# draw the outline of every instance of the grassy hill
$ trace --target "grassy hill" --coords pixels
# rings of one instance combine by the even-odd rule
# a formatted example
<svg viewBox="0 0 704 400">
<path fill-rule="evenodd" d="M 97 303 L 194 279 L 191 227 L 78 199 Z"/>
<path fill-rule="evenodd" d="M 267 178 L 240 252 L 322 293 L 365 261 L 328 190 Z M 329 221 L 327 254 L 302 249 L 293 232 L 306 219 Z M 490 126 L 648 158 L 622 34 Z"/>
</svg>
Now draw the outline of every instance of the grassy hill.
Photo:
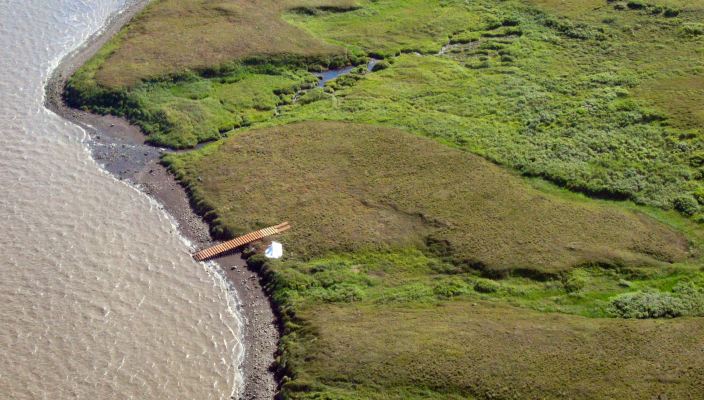
<svg viewBox="0 0 704 400">
<path fill-rule="evenodd" d="M 596 203 L 538 190 L 522 179 L 481 158 L 393 128 L 337 122 L 307 122 L 246 131 L 198 150 L 166 156 L 165 160 L 188 188 L 200 211 L 211 218 L 217 234 L 227 236 L 288 220 L 294 228 L 280 239 L 286 247 L 286 262 L 252 259 L 264 276 L 286 326 L 279 367 L 285 378 L 284 397 L 293 399 L 528 398 L 641 398 L 666 393 L 674 398 L 700 392 L 697 354 L 678 344 L 702 334 L 702 319 L 686 319 L 671 325 L 645 321 L 625 321 L 608 317 L 647 318 L 704 315 L 704 277 L 700 260 L 701 232 L 691 231 L 688 238 L 654 219 L 607 202 Z M 668 367 L 652 362 L 666 355 L 678 360 Z M 680 378 L 675 385 L 659 382 L 670 374 Z"/>
<path fill-rule="evenodd" d="M 571 203 L 531 189 L 518 178 L 481 158 L 396 129 L 336 122 L 292 124 L 242 133 L 204 149 L 166 158 L 199 199 L 203 208 L 211 209 L 218 217 L 217 228 L 229 234 L 243 233 L 288 220 L 296 227 L 286 240 L 293 256 L 307 259 L 333 251 L 342 252 L 414 245 L 428 247 L 459 264 L 498 275 L 505 271 L 525 270 L 555 274 L 584 264 L 629 265 L 654 265 L 685 260 L 688 256 L 688 243 L 684 237 L 644 216 L 596 205 Z"/>
<path fill-rule="evenodd" d="M 125 116 L 141 126 L 154 144 L 183 148 L 223 137 L 233 128 L 320 119 L 392 125 L 477 154 L 530 176 L 538 176 L 568 188 L 602 198 L 625 199 L 666 209 L 674 208 L 696 220 L 704 220 L 704 145 L 701 114 L 704 35 L 700 34 L 704 5 L 701 1 L 687 2 L 665 1 L 657 3 L 519 1 L 489 2 L 387 0 L 325 3 L 263 2 L 249 15 L 244 7 L 238 14 L 247 24 L 213 18 L 233 30 L 258 21 L 259 30 L 284 34 L 286 46 L 268 50 L 253 62 L 248 52 L 232 54 L 229 47 L 201 46 L 217 55 L 212 59 L 172 46 L 163 46 L 194 64 L 165 61 L 139 38 L 147 34 L 141 25 L 160 22 L 166 15 L 180 15 L 181 25 L 200 25 L 199 15 L 213 8 L 213 3 L 157 1 L 70 80 L 67 97 L 73 105 Z M 359 63 L 366 53 L 387 58 L 384 71 L 370 74 L 358 73 L 329 84 L 325 92 L 311 91 L 301 96 L 316 80 L 305 70 L 320 68 L 320 64 Z M 115 76 L 145 64 L 170 68 L 156 73 L 176 75 L 126 88 L 115 88 L 100 75 Z M 167 42 L 187 28 L 172 23 L 170 30 L 148 30 L 156 43 Z M 251 43 L 247 33 L 220 36 L 241 43 Z M 319 59 L 319 46 L 329 46 L 337 56 Z M 192 31 L 193 39 L 208 43 L 205 29 Z M 135 59 L 116 60 L 127 51 L 145 52 Z M 299 36 L 319 44 L 295 47 Z M 200 11 L 178 14 L 184 6 Z"/>
<path fill-rule="evenodd" d="M 610 319 L 589 319 L 564 315 L 537 313 L 498 305 L 457 300 L 422 306 L 397 305 L 386 307 L 365 304 L 341 305 L 321 305 L 306 309 L 302 314 L 316 331 L 316 340 L 303 349 L 292 349 L 294 359 L 301 364 L 300 379 L 289 384 L 298 390 L 289 398 L 312 399 L 565 399 L 637 399 L 665 397 L 677 400 L 702 397 L 703 378 L 697 371 L 703 367 L 698 336 L 704 331 L 703 319 L 667 321 L 622 321 Z"/>
<path fill-rule="evenodd" d="M 260 0 L 254 1 L 159 0 L 151 3 L 113 42 L 110 53 L 105 55 L 105 62 L 97 72 L 95 77 L 98 84 L 112 88 L 133 86 L 143 80 L 181 73 L 185 70 L 207 70 L 233 61 L 259 56 L 300 55 L 325 59 L 344 54 L 341 48 L 330 45 L 283 21 L 280 16 L 284 10 L 346 10 L 354 7 L 353 0 L 297 0 L 275 1 Z"/>
</svg>

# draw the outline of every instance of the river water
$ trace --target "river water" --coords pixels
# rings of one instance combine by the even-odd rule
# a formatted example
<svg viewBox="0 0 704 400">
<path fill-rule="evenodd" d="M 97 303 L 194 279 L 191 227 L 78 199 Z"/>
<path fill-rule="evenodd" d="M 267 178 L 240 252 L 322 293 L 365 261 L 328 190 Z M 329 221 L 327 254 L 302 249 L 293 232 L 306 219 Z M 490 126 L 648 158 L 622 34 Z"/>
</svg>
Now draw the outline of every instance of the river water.
<svg viewBox="0 0 704 400">
<path fill-rule="evenodd" d="M 207 266 L 192 261 L 186 241 L 179 236 L 170 218 L 151 199 L 104 172 L 90 157 L 82 129 L 43 108 L 44 83 L 60 59 L 102 27 L 111 15 L 125 6 L 125 0 L 0 0 L 0 355 L 0 399 L 228 399 L 239 385 L 240 323 L 234 311 L 235 301 L 222 278 Z"/>
</svg>

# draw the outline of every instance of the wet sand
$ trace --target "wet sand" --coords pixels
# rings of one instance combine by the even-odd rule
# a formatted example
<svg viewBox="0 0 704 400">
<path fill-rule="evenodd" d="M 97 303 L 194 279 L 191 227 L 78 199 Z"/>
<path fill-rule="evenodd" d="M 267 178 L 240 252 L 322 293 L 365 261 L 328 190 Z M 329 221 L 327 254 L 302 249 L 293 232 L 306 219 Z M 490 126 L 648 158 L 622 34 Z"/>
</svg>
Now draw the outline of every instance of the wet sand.
<svg viewBox="0 0 704 400">
<path fill-rule="evenodd" d="M 158 148 L 145 144 L 145 137 L 138 128 L 119 118 L 112 116 L 101 116 L 70 108 L 64 103 L 61 95 L 67 79 L 125 24 L 147 4 L 147 0 L 137 0 L 130 3 L 126 10 L 112 18 L 104 30 L 88 40 L 83 46 L 63 59 L 52 75 L 46 87 L 46 106 L 59 115 L 83 127 L 90 136 L 88 143 L 93 157 L 108 171 L 119 179 L 128 181 L 158 201 L 178 223 L 180 233 L 199 248 L 215 244 L 209 233 L 209 227 L 191 208 L 186 192 L 175 179 L 159 162 L 160 155 L 168 150 Z M 258 274 L 248 268 L 240 253 L 217 259 L 217 263 L 231 283 L 239 300 L 239 312 L 245 324 L 243 328 L 245 353 L 241 369 L 245 386 L 239 390 L 241 400 L 273 399 L 277 390 L 277 381 L 272 368 L 279 336 L 278 324 L 269 299 L 264 292 Z"/>
</svg>

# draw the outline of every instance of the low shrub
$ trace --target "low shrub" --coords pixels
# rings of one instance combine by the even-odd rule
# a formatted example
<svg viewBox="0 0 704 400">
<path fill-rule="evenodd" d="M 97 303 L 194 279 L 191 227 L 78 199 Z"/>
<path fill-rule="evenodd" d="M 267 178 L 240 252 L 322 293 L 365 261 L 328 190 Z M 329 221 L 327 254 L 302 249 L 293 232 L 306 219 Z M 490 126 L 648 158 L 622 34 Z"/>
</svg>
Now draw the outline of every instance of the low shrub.
<svg viewBox="0 0 704 400">
<path fill-rule="evenodd" d="M 580 22 L 576 23 L 566 19 L 556 19 L 549 17 L 544 19 L 543 24 L 547 27 L 555 30 L 565 36 L 572 39 L 587 40 L 593 39 L 600 40 L 604 39 L 603 31 L 599 28 L 596 28 Z"/>
<path fill-rule="evenodd" d="M 646 4 L 640 1 L 630 1 L 627 3 L 627 7 L 630 9 L 637 10 L 644 9 L 648 6 Z"/>
<path fill-rule="evenodd" d="M 447 299 L 461 295 L 467 293 L 469 289 L 468 285 L 460 279 L 451 279 L 440 282 L 434 286 L 433 291 L 436 296 L 441 299 Z"/>
<path fill-rule="evenodd" d="M 506 18 L 502 21 L 502 25 L 505 26 L 518 26 L 520 22 L 517 18 L 509 17 L 510 18 Z"/>
<path fill-rule="evenodd" d="M 298 100 L 300 104 L 307 104 L 322 100 L 329 97 L 329 94 L 325 93 L 324 89 L 320 88 L 317 88 L 310 90 L 303 95 Z"/>
<path fill-rule="evenodd" d="M 577 292 L 581 290 L 585 287 L 587 282 L 585 278 L 581 276 L 573 274 L 571 274 L 563 278 L 563 285 L 565 289 L 568 293 L 573 293 Z"/>
<path fill-rule="evenodd" d="M 619 279 L 618 284 L 621 287 L 628 288 L 632 287 L 632 283 L 630 281 L 623 279 Z"/>
<path fill-rule="evenodd" d="M 660 292 L 650 290 L 623 294 L 612 299 L 609 311 L 612 315 L 623 318 L 636 318 L 640 319 L 651 318 L 670 318 L 682 316 L 704 316 L 704 287 L 692 282 L 680 282 L 674 286 L 671 293 Z"/>
<path fill-rule="evenodd" d="M 349 303 L 362 300 L 364 293 L 362 289 L 354 285 L 342 283 L 333 285 L 327 288 L 319 288 L 311 291 L 310 293 L 311 297 L 329 303 Z"/>
<path fill-rule="evenodd" d="M 483 60 L 485 61 L 479 61 L 474 63 L 470 63 L 466 64 L 467 67 L 471 69 L 483 69 L 490 68 L 490 64 L 488 60 Z"/>
<path fill-rule="evenodd" d="M 673 292 L 681 301 L 683 305 L 685 315 L 696 316 L 704 316 L 704 287 L 700 286 L 693 282 L 680 282 L 673 287 Z"/>
<path fill-rule="evenodd" d="M 704 187 L 700 187 L 696 189 L 693 194 L 694 198 L 701 204 L 704 205 Z"/>
<path fill-rule="evenodd" d="M 655 318 L 673 318 L 683 315 L 684 305 L 680 300 L 670 294 L 658 292 L 635 292 L 625 294 L 618 296 L 611 301 L 609 312 L 615 316 L 623 318 L 634 318 L 638 319 Z"/>
<path fill-rule="evenodd" d="M 390 63 L 387 61 L 382 61 L 384 60 L 380 61 L 373 65 L 372 72 L 375 72 L 380 71 L 386 69 L 390 67 Z"/>
<path fill-rule="evenodd" d="M 704 35 L 704 24 L 700 23 L 686 23 L 681 27 L 680 31 L 684 36 L 693 37 Z"/>
<path fill-rule="evenodd" d="M 495 281 L 486 279 L 482 279 L 476 281 L 474 285 L 474 290 L 481 293 L 494 293 L 498 291 L 501 287 L 501 285 Z"/>
<path fill-rule="evenodd" d="M 674 205 L 675 209 L 685 215 L 690 216 L 694 215 L 698 212 L 700 207 L 698 201 L 692 196 L 685 195 L 677 197 L 674 201 Z"/>
<path fill-rule="evenodd" d="M 681 11 L 677 9 L 669 8 L 670 7 L 666 8 L 663 14 L 666 17 L 670 18 L 677 17 L 680 13 Z"/>
</svg>

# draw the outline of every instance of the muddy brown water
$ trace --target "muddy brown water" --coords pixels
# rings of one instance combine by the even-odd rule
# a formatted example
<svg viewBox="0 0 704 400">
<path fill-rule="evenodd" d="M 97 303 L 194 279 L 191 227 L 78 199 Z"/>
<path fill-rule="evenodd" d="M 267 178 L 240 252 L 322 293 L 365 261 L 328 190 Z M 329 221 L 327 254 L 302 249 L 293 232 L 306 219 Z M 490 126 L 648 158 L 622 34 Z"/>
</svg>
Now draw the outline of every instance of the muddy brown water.
<svg viewBox="0 0 704 400">
<path fill-rule="evenodd" d="M 0 141 L 0 229 L 0 355 L 0 397 L 10 399 L 176 399 L 227 399 L 237 392 L 241 378 L 238 368 L 242 354 L 241 323 L 237 310 L 237 300 L 217 267 L 192 261 L 190 243 L 180 236 L 173 221 L 154 200 L 102 170 L 87 151 L 85 131 L 44 108 L 44 85 L 59 61 L 107 23 L 111 16 L 125 7 L 125 0 L 0 0 Z"/>
</svg>

